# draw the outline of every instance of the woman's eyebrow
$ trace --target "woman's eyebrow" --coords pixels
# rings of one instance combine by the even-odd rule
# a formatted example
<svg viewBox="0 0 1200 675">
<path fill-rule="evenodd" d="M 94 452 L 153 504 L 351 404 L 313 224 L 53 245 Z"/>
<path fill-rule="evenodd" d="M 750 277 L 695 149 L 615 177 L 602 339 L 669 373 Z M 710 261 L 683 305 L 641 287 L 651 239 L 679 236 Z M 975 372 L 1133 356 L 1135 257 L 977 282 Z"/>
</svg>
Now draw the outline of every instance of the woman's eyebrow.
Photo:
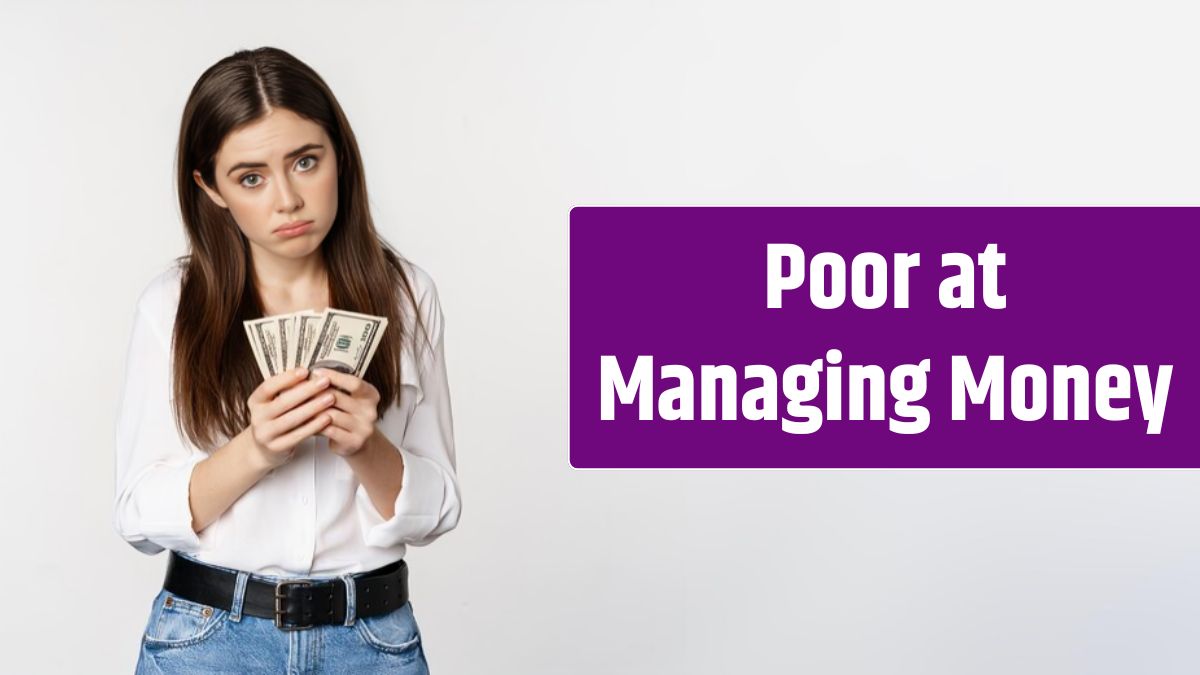
<svg viewBox="0 0 1200 675">
<path fill-rule="evenodd" d="M 290 159 L 309 150 L 319 149 L 323 149 L 324 145 L 313 143 L 309 143 L 291 151 L 284 156 L 284 159 Z M 244 168 L 251 168 L 264 167 L 269 166 L 263 162 L 240 162 L 227 171 L 227 176 L 237 170 Z"/>
</svg>

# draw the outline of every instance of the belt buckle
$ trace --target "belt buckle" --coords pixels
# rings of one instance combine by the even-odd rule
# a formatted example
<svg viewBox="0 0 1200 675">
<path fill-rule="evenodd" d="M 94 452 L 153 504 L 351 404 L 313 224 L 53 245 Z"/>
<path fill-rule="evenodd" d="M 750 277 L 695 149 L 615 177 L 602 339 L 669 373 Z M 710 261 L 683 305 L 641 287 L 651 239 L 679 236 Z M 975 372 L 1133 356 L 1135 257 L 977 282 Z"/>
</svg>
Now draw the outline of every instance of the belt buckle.
<svg viewBox="0 0 1200 675">
<path fill-rule="evenodd" d="M 282 619 L 286 612 L 282 605 L 282 601 L 287 599 L 287 593 L 281 589 L 284 585 L 307 586 L 312 586 L 311 582 L 305 581 L 283 580 L 276 583 L 275 588 L 275 600 L 274 623 L 278 629 L 291 631 L 311 628 L 314 624 L 298 626 L 286 625 L 282 623 Z"/>
</svg>

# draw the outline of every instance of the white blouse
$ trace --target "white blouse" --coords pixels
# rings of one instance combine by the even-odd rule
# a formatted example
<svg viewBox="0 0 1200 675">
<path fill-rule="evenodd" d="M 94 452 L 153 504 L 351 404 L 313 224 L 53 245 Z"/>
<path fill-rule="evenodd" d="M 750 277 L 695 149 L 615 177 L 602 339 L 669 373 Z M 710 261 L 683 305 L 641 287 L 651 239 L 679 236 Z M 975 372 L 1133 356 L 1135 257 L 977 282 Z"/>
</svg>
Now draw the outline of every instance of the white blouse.
<svg viewBox="0 0 1200 675">
<path fill-rule="evenodd" d="M 193 530 L 188 487 L 193 466 L 208 456 L 177 431 L 174 424 L 170 347 L 181 284 L 181 268 L 177 262 L 151 280 L 137 301 L 116 425 L 115 500 L 112 520 L 117 533 L 137 550 L 152 556 L 170 548 L 212 564 L 263 575 L 319 577 L 371 570 L 405 557 L 406 545 L 424 546 L 456 526 L 462 509 L 457 478 L 451 406 L 443 346 L 443 316 L 436 287 L 428 273 L 411 261 L 403 261 L 434 349 L 431 353 L 423 339 L 419 370 L 413 352 L 414 323 L 410 311 L 404 313 L 408 328 L 401 357 L 402 383 L 400 399 L 376 421 L 377 428 L 399 449 L 405 467 L 392 518 L 384 520 L 346 461 L 328 450 L 328 437 L 314 434 L 299 444 L 291 460 L 267 474 L 198 535 Z M 229 438 L 220 434 L 218 448 Z"/>
</svg>

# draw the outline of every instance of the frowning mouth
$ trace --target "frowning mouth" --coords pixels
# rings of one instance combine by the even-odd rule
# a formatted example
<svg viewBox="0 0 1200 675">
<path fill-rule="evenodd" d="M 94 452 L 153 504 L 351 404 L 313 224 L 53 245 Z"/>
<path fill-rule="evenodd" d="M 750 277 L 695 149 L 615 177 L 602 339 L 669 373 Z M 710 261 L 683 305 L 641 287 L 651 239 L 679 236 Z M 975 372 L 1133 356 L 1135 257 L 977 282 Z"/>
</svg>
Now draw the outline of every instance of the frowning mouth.
<svg viewBox="0 0 1200 675">
<path fill-rule="evenodd" d="M 274 233 L 286 236 L 291 236 L 303 233 L 305 231 L 311 226 L 312 221 L 294 221 L 294 222 L 283 225 L 275 229 Z"/>
</svg>

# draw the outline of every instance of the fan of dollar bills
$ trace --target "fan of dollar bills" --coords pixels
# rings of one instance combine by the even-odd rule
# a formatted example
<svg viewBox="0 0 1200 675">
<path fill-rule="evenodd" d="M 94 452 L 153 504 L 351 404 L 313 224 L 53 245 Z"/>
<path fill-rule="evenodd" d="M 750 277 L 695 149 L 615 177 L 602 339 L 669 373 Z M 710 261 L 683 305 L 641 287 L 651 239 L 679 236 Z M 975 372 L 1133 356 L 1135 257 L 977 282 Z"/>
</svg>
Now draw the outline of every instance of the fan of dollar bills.
<svg viewBox="0 0 1200 675">
<path fill-rule="evenodd" d="M 318 368 L 325 368 L 363 377 L 389 322 L 386 318 L 331 308 L 319 312 L 312 309 L 250 320 L 243 322 L 257 362 L 264 379 L 293 368 L 304 367 L 311 371 Z"/>
</svg>

